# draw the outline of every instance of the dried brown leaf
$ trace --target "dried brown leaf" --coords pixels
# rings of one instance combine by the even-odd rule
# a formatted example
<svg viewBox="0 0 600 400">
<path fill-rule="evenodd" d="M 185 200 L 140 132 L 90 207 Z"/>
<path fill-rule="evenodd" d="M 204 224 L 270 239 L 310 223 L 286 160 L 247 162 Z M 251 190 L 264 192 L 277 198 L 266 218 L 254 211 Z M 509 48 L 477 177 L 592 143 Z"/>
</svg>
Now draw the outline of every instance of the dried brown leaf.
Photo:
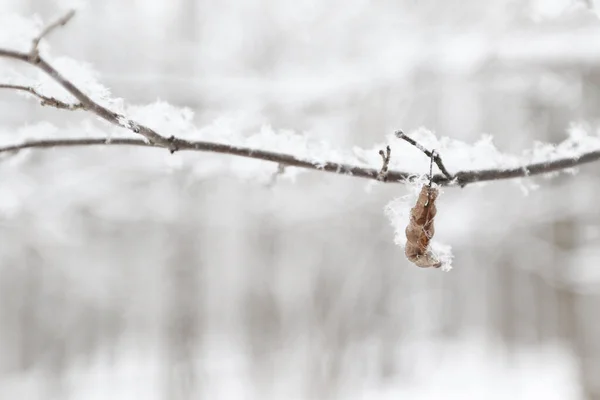
<svg viewBox="0 0 600 400">
<path fill-rule="evenodd" d="M 435 202 L 439 193 L 438 189 L 425 184 L 422 188 L 415 205 L 411 210 L 410 215 L 410 222 L 405 231 L 407 239 L 405 250 L 406 257 L 412 262 L 419 267 L 425 268 L 430 267 L 439 268 L 442 264 L 433 253 L 429 250 L 429 243 L 435 232 L 434 225 L 434 218 L 437 212 Z"/>
</svg>

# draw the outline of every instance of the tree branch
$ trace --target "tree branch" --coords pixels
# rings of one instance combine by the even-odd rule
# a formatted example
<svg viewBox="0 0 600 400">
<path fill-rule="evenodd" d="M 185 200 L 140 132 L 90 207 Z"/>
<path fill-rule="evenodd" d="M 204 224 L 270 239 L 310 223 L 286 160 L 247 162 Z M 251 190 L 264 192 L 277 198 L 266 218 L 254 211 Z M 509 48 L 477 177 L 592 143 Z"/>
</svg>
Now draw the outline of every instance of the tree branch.
<svg viewBox="0 0 600 400">
<path fill-rule="evenodd" d="M 28 86 L 11 84 L 0 84 L 0 89 L 10 89 L 27 92 L 40 99 L 41 100 L 40 104 L 43 106 L 49 106 L 54 107 L 60 109 L 71 110 L 84 109 L 85 107 L 80 103 L 70 104 L 57 99 L 56 98 L 43 95 L 35 90 L 34 88 Z"/>
<path fill-rule="evenodd" d="M 291 155 L 272 152 L 263 150 L 204 141 L 182 141 L 178 151 L 200 151 L 233 155 L 279 163 L 281 165 L 315 170 L 372 179 L 376 179 L 381 171 L 374 169 L 340 163 L 330 162 L 317 163 L 301 159 Z M 141 139 L 117 138 L 69 138 L 67 139 L 31 140 L 18 144 L 0 147 L 0 153 L 14 153 L 26 149 L 46 149 L 64 147 L 111 145 L 122 145 L 161 148 L 165 146 L 153 144 Z M 392 177 L 396 182 L 410 179 L 413 174 L 395 171 Z"/>
<path fill-rule="evenodd" d="M 58 28 L 67 24 L 71 18 L 75 15 L 75 11 L 72 10 L 54 22 L 50 24 L 40 32 L 40 34 L 33 39 L 30 54 L 34 56 L 34 57 L 39 55 L 38 48 L 40 41 L 54 30 Z"/>
<path fill-rule="evenodd" d="M 31 51 L 27 53 L 5 49 L 0 49 L 0 57 L 8 58 L 24 62 L 41 69 L 78 100 L 86 110 L 92 112 L 101 118 L 112 124 L 124 127 L 137 134 L 144 136 L 149 142 L 160 145 L 169 149 L 175 149 L 178 145 L 181 139 L 170 139 L 159 134 L 150 128 L 135 122 L 120 114 L 110 110 L 95 102 L 55 69 L 42 57 L 39 54 L 37 45 L 42 38 L 54 29 L 67 23 L 74 16 L 74 11 L 71 11 L 63 17 L 43 30 L 41 34 L 33 40 Z"/>
<path fill-rule="evenodd" d="M 43 96 L 32 88 L 24 86 L 3 84 L 0 87 L 25 91 L 41 99 L 43 104 L 69 110 L 83 109 L 92 113 L 112 124 L 123 127 L 141 136 L 145 139 L 74 138 L 46 140 L 32 140 L 17 144 L 0 147 L 0 153 L 14 153 L 24 149 L 42 149 L 79 146 L 118 145 L 163 148 L 173 152 L 183 150 L 203 151 L 233 155 L 274 162 L 280 165 L 330 172 L 377 180 L 381 181 L 384 175 L 386 182 L 402 182 L 413 179 L 417 174 L 401 171 L 387 170 L 388 154 L 382 154 L 383 166 L 380 170 L 359 166 L 326 161 L 320 162 L 304 160 L 291 155 L 250 148 L 203 141 L 190 141 L 170 136 L 164 136 L 151 129 L 97 103 L 84 93 L 40 56 L 38 50 L 39 42 L 56 28 L 65 24 L 75 15 L 73 11 L 47 27 L 34 39 L 29 53 L 4 49 L 0 49 L 0 57 L 7 58 L 27 63 L 44 71 L 81 103 L 68 104 L 51 97 Z M 600 160 L 600 150 L 590 151 L 577 157 L 560 159 L 547 162 L 535 163 L 509 169 L 470 170 L 457 172 L 453 175 L 448 172 L 437 153 L 433 154 L 415 141 L 399 131 L 396 136 L 416 146 L 433 159 L 442 173 L 433 176 L 432 181 L 438 184 L 448 186 L 464 186 L 471 183 L 525 177 L 553 172 Z"/>
<path fill-rule="evenodd" d="M 235 146 L 205 141 L 182 141 L 178 151 L 196 151 L 226 154 L 274 162 L 281 165 L 353 176 L 381 181 L 381 170 L 342 163 L 308 161 L 291 155 L 239 146 Z M 564 158 L 546 162 L 528 164 L 520 167 L 504 169 L 470 170 L 457 172 L 451 179 L 442 174 L 433 175 L 433 182 L 445 186 L 463 186 L 473 183 L 526 177 L 560 171 L 600 160 L 600 150 L 595 150 L 574 158 Z M 17 144 L 0 147 L 0 153 L 13 153 L 26 149 L 45 149 L 65 147 L 96 146 L 134 146 L 160 148 L 165 148 L 161 145 L 149 143 L 143 139 L 123 138 L 69 138 L 66 139 L 32 140 Z M 388 169 L 386 182 L 394 183 L 410 181 L 417 176 L 413 173 Z"/>
</svg>

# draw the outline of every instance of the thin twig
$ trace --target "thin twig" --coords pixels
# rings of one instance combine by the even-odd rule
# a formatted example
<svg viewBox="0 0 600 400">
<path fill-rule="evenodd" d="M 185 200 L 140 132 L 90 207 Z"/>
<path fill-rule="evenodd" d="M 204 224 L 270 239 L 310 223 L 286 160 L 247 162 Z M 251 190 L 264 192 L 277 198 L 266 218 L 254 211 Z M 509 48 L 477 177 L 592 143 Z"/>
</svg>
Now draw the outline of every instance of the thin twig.
<svg viewBox="0 0 600 400">
<path fill-rule="evenodd" d="M 273 173 L 269 182 L 266 187 L 272 187 L 276 184 L 279 177 L 284 174 L 286 166 L 285 164 L 279 163 L 277 166 L 277 170 Z"/>
<path fill-rule="evenodd" d="M 432 187 L 433 173 L 433 167 L 434 157 L 432 157 L 430 158 L 429 175 L 429 182 L 428 186 L 431 188 Z M 435 154 L 437 154 L 436 150 L 432 151 L 432 155 Z"/>
<path fill-rule="evenodd" d="M 71 110 L 84 109 L 83 104 L 79 103 L 72 104 L 64 102 L 53 97 L 43 95 L 37 91 L 33 88 L 28 86 L 11 84 L 0 84 L 0 89 L 11 89 L 26 92 L 36 97 L 41 100 L 40 104 L 43 106 L 49 106 L 54 107 L 60 109 Z"/>
<path fill-rule="evenodd" d="M 39 56 L 39 52 L 38 47 L 41 40 L 51 33 L 51 32 L 59 27 L 66 25 L 69 21 L 75 14 L 75 10 L 70 10 L 69 12 L 54 22 L 45 27 L 32 41 L 32 46 L 30 52 L 31 57 L 35 58 Z"/>
<path fill-rule="evenodd" d="M 389 169 L 389 164 L 391 156 L 391 150 L 390 146 L 386 146 L 386 151 L 382 150 L 379 151 L 379 154 L 382 158 L 382 166 L 380 171 L 376 179 L 384 182 L 387 181 Z"/>
<path fill-rule="evenodd" d="M 440 156 L 436 151 L 432 152 L 428 150 L 419 143 L 405 134 L 401 131 L 397 131 L 395 134 L 397 137 L 406 141 L 417 148 L 434 161 L 440 170 L 446 177 L 447 179 L 451 180 L 454 178 L 448 171 L 445 167 Z"/>
</svg>

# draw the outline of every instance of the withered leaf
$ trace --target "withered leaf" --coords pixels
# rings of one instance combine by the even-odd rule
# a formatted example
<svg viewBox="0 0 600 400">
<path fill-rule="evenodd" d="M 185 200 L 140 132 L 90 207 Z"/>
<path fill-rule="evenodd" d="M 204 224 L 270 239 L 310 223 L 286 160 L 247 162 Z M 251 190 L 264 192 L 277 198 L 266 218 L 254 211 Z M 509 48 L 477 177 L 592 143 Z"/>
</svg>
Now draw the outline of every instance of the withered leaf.
<svg viewBox="0 0 600 400">
<path fill-rule="evenodd" d="M 433 253 L 429 250 L 429 243 L 435 232 L 434 225 L 434 218 L 437 212 L 435 202 L 439 192 L 437 188 L 425 184 L 422 188 L 415 205 L 411 210 L 410 215 L 410 221 L 405 231 L 407 239 L 405 250 L 406 257 L 412 262 L 419 267 L 426 268 L 430 267 L 439 268 L 442 264 Z"/>
</svg>

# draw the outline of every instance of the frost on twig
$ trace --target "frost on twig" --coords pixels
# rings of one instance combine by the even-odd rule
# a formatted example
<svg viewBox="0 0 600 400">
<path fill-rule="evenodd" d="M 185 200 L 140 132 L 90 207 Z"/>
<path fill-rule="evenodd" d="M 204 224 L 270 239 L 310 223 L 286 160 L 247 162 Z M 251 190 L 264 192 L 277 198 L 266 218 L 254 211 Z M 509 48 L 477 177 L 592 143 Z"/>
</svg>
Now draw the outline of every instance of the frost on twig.
<svg viewBox="0 0 600 400">
<path fill-rule="evenodd" d="M 0 84 L 0 89 L 10 89 L 25 92 L 30 94 L 40 99 L 40 104 L 43 106 L 48 106 L 71 111 L 85 108 L 82 103 L 67 103 L 54 97 L 50 96 L 46 96 L 38 92 L 37 90 L 30 86 L 21 85 L 13 84 Z"/>
<path fill-rule="evenodd" d="M 380 171 L 377 177 L 377 180 L 385 182 L 387 180 L 389 168 L 389 164 L 391 156 L 391 148 L 388 144 L 386 147 L 385 153 L 383 149 L 379 151 L 379 155 L 381 156 L 382 160 L 382 166 Z"/>
</svg>

